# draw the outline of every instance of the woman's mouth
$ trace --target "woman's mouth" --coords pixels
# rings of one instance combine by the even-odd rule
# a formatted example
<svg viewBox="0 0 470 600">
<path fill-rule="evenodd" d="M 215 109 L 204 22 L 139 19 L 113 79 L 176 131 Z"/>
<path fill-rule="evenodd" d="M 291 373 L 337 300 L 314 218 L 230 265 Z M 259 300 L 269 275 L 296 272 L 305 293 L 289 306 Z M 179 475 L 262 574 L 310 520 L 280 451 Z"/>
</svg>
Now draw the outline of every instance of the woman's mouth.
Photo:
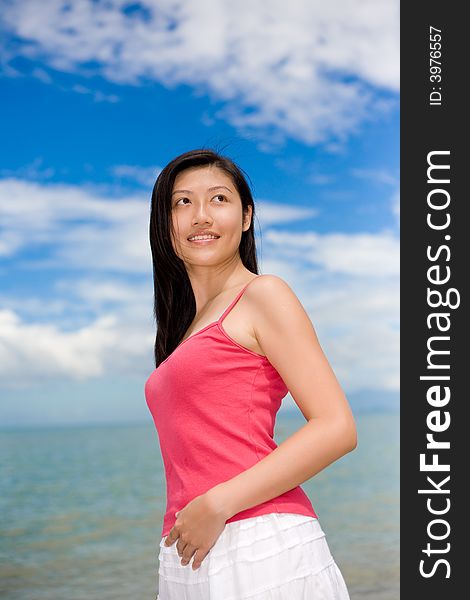
<svg viewBox="0 0 470 600">
<path fill-rule="evenodd" d="M 220 236 L 208 235 L 197 235 L 199 236 L 194 236 L 190 238 L 187 240 L 193 244 L 200 245 L 206 245 L 214 242 L 218 240 Z"/>
</svg>

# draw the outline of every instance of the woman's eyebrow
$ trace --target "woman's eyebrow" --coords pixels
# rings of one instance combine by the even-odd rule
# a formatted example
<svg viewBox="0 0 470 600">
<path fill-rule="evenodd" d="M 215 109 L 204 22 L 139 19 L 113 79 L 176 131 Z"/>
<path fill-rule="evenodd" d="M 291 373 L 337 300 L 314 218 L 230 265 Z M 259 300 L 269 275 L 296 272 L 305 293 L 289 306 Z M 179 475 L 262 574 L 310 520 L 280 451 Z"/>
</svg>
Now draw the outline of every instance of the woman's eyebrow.
<svg viewBox="0 0 470 600">
<path fill-rule="evenodd" d="M 215 186 L 208 188 L 208 191 L 212 191 L 218 189 L 225 189 L 231 193 L 234 193 L 228 187 L 221 185 L 223 186 Z M 190 190 L 186 190 L 182 189 L 180 190 L 176 190 L 172 192 L 172 195 L 178 193 L 190 193 L 188 194 L 194 193 Z"/>
</svg>

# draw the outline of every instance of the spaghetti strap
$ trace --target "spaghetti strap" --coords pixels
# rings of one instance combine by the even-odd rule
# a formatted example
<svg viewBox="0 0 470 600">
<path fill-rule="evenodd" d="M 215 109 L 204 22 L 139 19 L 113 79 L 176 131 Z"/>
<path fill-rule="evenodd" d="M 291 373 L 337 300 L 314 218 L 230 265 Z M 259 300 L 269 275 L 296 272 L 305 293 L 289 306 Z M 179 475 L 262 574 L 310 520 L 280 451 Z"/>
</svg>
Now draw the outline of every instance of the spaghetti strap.
<svg viewBox="0 0 470 600">
<path fill-rule="evenodd" d="M 225 310 L 220 317 L 217 322 L 219 325 L 237 302 L 243 294 L 246 289 L 250 284 L 253 280 L 263 275 L 257 275 L 244 286 Z"/>
</svg>

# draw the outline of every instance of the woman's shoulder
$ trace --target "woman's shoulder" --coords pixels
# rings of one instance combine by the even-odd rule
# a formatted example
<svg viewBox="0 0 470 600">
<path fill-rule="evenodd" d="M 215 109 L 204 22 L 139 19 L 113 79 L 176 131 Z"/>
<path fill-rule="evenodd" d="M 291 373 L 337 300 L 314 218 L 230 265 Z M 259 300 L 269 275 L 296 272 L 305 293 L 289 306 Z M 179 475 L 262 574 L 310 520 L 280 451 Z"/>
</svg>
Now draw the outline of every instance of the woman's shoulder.
<svg viewBox="0 0 470 600">
<path fill-rule="evenodd" d="M 272 274 L 262 274 L 253 278 L 248 287 L 247 292 L 262 294 L 267 292 L 284 291 L 294 293 L 286 281 L 278 275 Z"/>
<path fill-rule="evenodd" d="M 248 286 L 245 293 L 248 302 L 262 309 L 266 309 L 269 305 L 273 311 L 276 312 L 283 307 L 294 304 L 300 304 L 296 295 L 287 282 L 280 276 L 273 274 L 262 274 L 252 280 Z"/>
<path fill-rule="evenodd" d="M 253 280 L 246 290 L 247 296 L 247 308 L 249 312 L 254 336 L 262 350 L 276 369 L 282 369 L 281 365 L 283 361 L 282 352 L 287 348 L 299 347 L 299 340 L 304 338 L 303 347 L 307 348 L 312 340 L 311 334 L 313 329 L 311 320 L 302 304 L 287 282 L 282 278 L 276 275 L 267 274 Z"/>
</svg>

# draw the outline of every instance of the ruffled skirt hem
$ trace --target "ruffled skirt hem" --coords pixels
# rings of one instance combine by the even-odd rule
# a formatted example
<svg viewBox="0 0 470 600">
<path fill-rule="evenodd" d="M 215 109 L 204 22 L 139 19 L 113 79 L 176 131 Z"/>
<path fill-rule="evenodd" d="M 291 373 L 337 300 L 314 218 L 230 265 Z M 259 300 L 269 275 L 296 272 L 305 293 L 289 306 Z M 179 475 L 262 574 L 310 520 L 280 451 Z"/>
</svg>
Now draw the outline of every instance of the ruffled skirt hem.
<svg viewBox="0 0 470 600">
<path fill-rule="evenodd" d="M 182 566 L 175 542 L 169 547 L 164 546 L 165 536 L 160 540 L 159 565 L 159 590 L 155 600 L 350 600 L 344 579 L 330 552 L 326 538 L 318 519 L 309 516 L 287 513 L 272 513 L 228 523 L 196 572 L 192 568 L 192 559 L 188 565 Z"/>
</svg>

